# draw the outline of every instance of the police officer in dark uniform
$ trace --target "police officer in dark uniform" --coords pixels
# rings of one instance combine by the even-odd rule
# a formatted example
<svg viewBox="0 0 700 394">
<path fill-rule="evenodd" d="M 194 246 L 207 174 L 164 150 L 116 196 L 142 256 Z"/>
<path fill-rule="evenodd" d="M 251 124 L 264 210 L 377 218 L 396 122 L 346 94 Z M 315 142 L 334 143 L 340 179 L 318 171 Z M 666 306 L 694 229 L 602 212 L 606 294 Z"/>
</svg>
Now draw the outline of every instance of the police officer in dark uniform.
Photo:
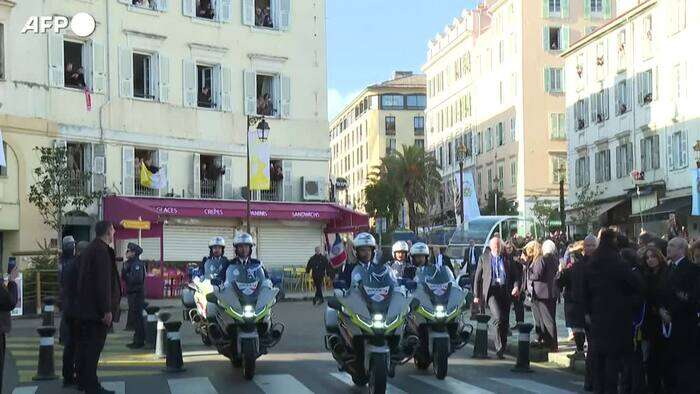
<svg viewBox="0 0 700 394">
<path fill-rule="evenodd" d="M 126 256 L 127 260 L 125 264 L 124 277 L 126 288 L 129 309 L 128 314 L 131 321 L 133 322 L 134 334 L 132 343 L 125 345 L 129 348 L 136 349 L 144 347 L 145 335 L 145 329 L 142 311 L 145 300 L 145 293 L 144 286 L 145 282 L 146 270 L 144 263 L 139 259 L 143 251 L 141 247 L 134 243 L 129 243 L 127 247 Z"/>
</svg>

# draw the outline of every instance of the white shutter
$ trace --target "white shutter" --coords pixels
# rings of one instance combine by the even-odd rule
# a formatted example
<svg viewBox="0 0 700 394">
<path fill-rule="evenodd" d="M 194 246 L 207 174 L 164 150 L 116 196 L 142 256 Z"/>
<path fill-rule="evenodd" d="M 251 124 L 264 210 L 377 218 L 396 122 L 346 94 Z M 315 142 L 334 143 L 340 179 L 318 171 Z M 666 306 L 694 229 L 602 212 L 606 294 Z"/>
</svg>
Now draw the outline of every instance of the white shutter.
<svg viewBox="0 0 700 394">
<path fill-rule="evenodd" d="M 561 50 L 565 50 L 569 48 L 570 36 L 570 29 L 568 26 L 564 26 L 561 30 Z"/>
<path fill-rule="evenodd" d="M 225 173 L 223 176 L 223 199 L 234 199 L 233 186 L 233 158 L 229 156 L 224 156 L 222 160 L 223 166 L 225 169 Z"/>
<path fill-rule="evenodd" d="M 282 164 L 283 174 L 283 201 L 295 201 L 293 182 L 293 168 L 292 161 L 288 160 L 284 160 Z"/>
<path fill-rule="evenodd" d="M 256 105 L 256 73 L 248 71 L 244 71 L 244 106 L 246 115 L 256 115 L 257 110 Z"/>
<path fill-rule="evenodd" d="M 119 78 L 120 96 L 129 98 L 133 96 L 133 54 L 131 48 L 119 47 Z"/>
<path fill-rule="evenodd" d="M 222 68 L 221 65 L 216 65 L 213 70 L 212 75 L 212 95 L 215 106 L 215 108 L 221 110 L 222 106 L 222 80 L 221 76 L 222 72 Z"/>
<path fill-rule="evenodd" d="M 267 268 L 278 267 L 285 265 L 305 266 L 309 258 L 313 253 L 315 247 L 322 245 L 322 239 L 323 233 L 321 225 L 316 223 L 309 224 L 308 226 L 282 226 L 276 223 L 268 226 L 262 226 L 258 228 L 258 243 L 257 250 L 259 258 Z"/>
<path fill-rule="evenodd" d="M 169 152 L 166 150 L 162 150 L 158 149 L 158 165 L 160 168 L 159 173 L 161 176 L 164 174 L 166 178 L 166 186 L 160 189 L 159 192 L 161 197 L 165 197 L 171 189 L 170 174 L 168 162 L 169 162 Z"/>
<path fill-rule="evenodd" d="M 104 45 L 94 42 L 91 43 L 92 52 L 92 91 L 95 93 L 104 93 L 106 88 L 106 70 L 105 49 Z"/>
<path fill-rule="evenodd" d="M 220 11 L 219 16 L 220 14 L 220 21 L 225 22 L 231 22 L 232 16 L 232 0 L 219 0 L 218 3 L 219 3 Z"/>
<path fill-rule="evenodd" d="M 280 116 L 283 118 L 287 118 L 290 116 L 291 98 L 291 81 L 289 77 L 285 75 L 281 75 L 280 78 Z"/>
<path fill-rule="evenodd" d="M 544 25 L 543 29 L 543 33 L 542 37 L 543 43 L 543 47 L 545 51 L 550 51 L 550 45 L 551 47 L 549 36 L 549 27 Z"/>
<path fill-rule="evenodd" d="M 197 76 L 196 65 L 192 60 L 188 59 L 183 59 L 183 105 L 186 107 L 197 107 Z"/>
<path fill-rule="evenodd" d="M 59 34 L 49 31 L 47 35 L 48 36 L 49 62 L 49 73 L 48 77 L 50 87 L 63 87 L 65 84 L 64 77 L 65 79 L 64 68 L 65 68 L 64 61 L 64 45 L 63 34 Z"/>
<path fill-rule="evenodd" d="M 249 26 L 255 26 L 255 9 L 254 0 L 242 0 L 242 24 Z"/>
<path fill-rule="evenodd" d="M 669 134 L 667 137 L 667 157 L 668 169 L 671 170 L 675 168 L 675 164 L 673 148 L 673 134 Z"/>
<path fill-rule="evenodd" d="M 232 227 L 217 227 L 186 225 L 181 226 L 166 224 L 163 228 L 163 244 L 164 260 L 169 261 L 184 261 L 197 262 L 201 261 L 202 257 L 208 253 L 206 246 L 211 239 L 215 237 L 220 236 L 224 238 L 227 245 L 233 245 L 232 244 L 233 237 L 235 229 Z M 225 252 L 230 256 L 234 255 L 233 248 L 229 246 Z"/>
<path fill-rule="evenodd" d="M 227 67 L 221 67 L 221 107 L 222 111 L 230 112 L 233 110 L 232 105 L 232 76 L 231 69 Z"/>
<path fill-rule="evenodd" d="M 688 156 L 687 158 L 688 150 L 688 134 L 687 130 L 683 130 L 685 131 L 681 131 L 680 140 L 680 168 L 685 167 L 688 163 Z"/>
<path fill-rule="evenodd" d="M 170 75 L 170 65 L 168 57 L 160 53 L 157 54 L 158 72 L 158 97 L 160 102 L 166 103 L 169 101 Z"/>
<path fill-rule="evenodd" d="M 156 9 L 161 12 L 166 12 L 168 8 L 168 0 L 156 0 Z"/>
<path fill-rule="evenodd" d="M 279 15 L 278 20 L 279 26 L 279 30 L 285 31 L 289 29 L 291 17 L 291 0 L 279 0 Z"/>
<path fill-rule="evenodd" d="M 135 193 L 135 178 L 134 155 L 135 157 L 134 147 L 130 146 L 122 146 L 122 191 L 123 195 L 128 196 L 133 196 Z"/>
<path fill-rule="evenodd" d="M 196 0 L 183 0 L 183 5 L 182 7 L 183 11 L 183 15 L 191 17 L 195 17 L 195 13 L 196 7 L 195 2 L 196 4 Z"/>
<path fill-rule="evenodd" d="M 201 180 L 200 165 L 200 161 L 201 157 L 199 153 L 193 153 L 193 171 L 192 192 L 192 196 L 196 199 L 200 198 L 201 194 Z"/>
<path fill-rule="evenodd" d="M 101 191 L 105 189 L 106 185 L 106 169 L 105 148 L 105 144 L 92 144 L 92 191 Z"/>
</svg>

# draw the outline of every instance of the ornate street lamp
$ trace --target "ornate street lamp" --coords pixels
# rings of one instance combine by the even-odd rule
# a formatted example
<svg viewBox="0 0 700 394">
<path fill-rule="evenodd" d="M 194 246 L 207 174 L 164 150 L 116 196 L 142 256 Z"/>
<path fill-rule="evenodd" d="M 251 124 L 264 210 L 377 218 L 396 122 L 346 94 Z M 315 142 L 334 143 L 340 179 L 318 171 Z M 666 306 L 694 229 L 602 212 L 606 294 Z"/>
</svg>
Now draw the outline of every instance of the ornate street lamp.
<svg viewBox="0 0 700 394">
<path fill-rule="evenodd" d="M 463 169 L 464 165 L 464 160 L 467 154 L 467 147 L 462 143 L 458 146 L 457 153 L 457 157 L 459 164 L 460 196 L 461 219 L 461 223 L 464 227 L 465 220 L 464 197 Z"/>
<path fill-rule="evenodd" d="M 252 193 L 250 187 L 251 187 L 250 174 L 250 130 L 254 125 L 256 128 L 258 139 L 262 142 L 266 142 L 269 136 L 270 128 L 267 122 L 265 121 L 264 116 L 248 116 L 247 119 L 246 148 L 247 170 L 246 168 L 247 178 L 246 210 L 246 230 L 250 235 L 250 202 Z"/>
<path fill-rule="evenodd" d="M 560 163 L 557 171 L 559 179 L 559 203 L 560 217 L 562 233 L 564 234 L 565 238 L 568 237 L 567 230 L 565 223 L 566 216 L 565 215 L 565 205 L 564 186 L 566 174 L 566 167 L 564 163 Z"/>
</svg>

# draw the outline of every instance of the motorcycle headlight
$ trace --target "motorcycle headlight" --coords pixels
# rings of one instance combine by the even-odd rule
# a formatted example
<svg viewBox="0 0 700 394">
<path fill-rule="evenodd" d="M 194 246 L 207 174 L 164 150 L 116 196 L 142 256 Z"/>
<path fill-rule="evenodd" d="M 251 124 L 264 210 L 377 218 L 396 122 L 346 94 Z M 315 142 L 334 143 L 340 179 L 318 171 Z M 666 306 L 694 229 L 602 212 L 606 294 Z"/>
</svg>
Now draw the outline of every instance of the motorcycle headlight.
<svg viewBox="0 0 700 394">
<path fill-rule="evenodd" d="M 255 313 L 254 308 L 250 305 L 245 305 L 243 311 L 243 317 L 246 318 L 251 318 L 255 317 Z"/>
<path fill-rule="evenodd" d="M 434 314 L 436 318 L 445 318 L 447 315 L 445 309 L 446 308 L 442 305 L 437 305 L 435 308 L 435 312 Z"/>
<path fill-rule="evenodd" d="M 380 329 L 385 327 L 384 315 L 380 314 L 374 314 L 373 317 L 372 327 L 376 329 Z"/>
</svg>

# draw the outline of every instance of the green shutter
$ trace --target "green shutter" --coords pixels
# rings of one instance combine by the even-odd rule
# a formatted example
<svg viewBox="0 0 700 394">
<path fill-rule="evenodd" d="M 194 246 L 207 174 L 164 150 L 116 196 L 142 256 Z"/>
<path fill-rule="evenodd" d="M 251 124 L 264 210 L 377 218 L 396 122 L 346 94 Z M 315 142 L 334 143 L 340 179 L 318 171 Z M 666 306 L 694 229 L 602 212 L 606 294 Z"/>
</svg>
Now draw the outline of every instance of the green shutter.
<svg viewBox="0 0 700 394">
<path fill-rule="evenodd" d="M 543 47 L 545 51 L 550 51 L 549 29 L 549 27 L 548 26 L 544 26 L 543 29 L 543 36 L 542 34 L 543 40 Z"/>
<path fill-rule="evenodd" d="M 561 6 L 562 14 L 562 18 L 568 18 L 569 16 L 569 0 L 561 0 Z"/>
<path fill-rule="evenodd" d="M 606 19 L 610 19 L 612 15 L 611 2 L 611 0 L 603 0 L 604 16 Z"/>
<path fill-rule="evenodd" d="M 567 26 L 563 27 L 562 28 L 561 33 L 562 37 L 561 40 L 561 44 L 562 50 L 566 50 L 569 48 L 570 36 L 570 28 Z"/>
<path fill-rule="evenodd" d="M 545 68 L 544 71 L 544 84 L 545 92 L 550 92 L 550 75 L 549 68 Z"/>
<path fill-rule="evenodd" d="M 543 16 L 545 19 L 549 18 L 549 0 L 542 0 L 543 6 Z"/>
<path fill-rule="evenodd" d="M 591 9 L 590 0 L 585 0 L 583 1 L 584 13 L 584 18 L 586 19 L 590 19 L 591 15 L 590 14 Z"/>
</svg>

